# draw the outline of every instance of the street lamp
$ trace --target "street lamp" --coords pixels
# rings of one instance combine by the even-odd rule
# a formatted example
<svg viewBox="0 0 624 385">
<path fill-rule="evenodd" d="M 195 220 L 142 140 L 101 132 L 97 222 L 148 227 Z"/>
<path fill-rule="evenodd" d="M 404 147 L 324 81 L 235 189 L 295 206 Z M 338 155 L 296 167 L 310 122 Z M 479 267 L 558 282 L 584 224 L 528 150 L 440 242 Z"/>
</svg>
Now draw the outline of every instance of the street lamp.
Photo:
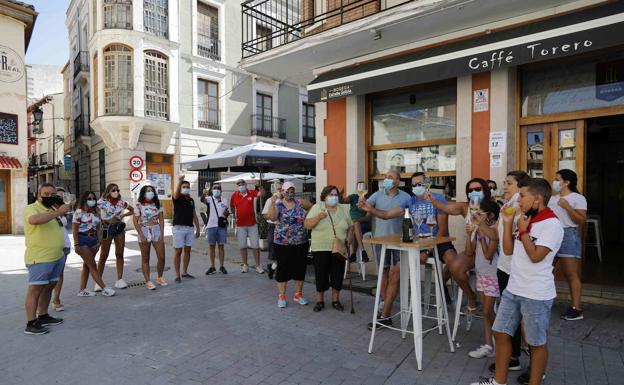
<svg viewBox="0 0 624 385">
<path fill-rule="evenodd" d="M 37 109 L 32 112 L 34 120 L 33 121 L 34 130 L 33 128 L 33 134 L 36 134 L 41 133 L 41 124 L 43 116 L 43 112 L 38 106 Z"/>
</svg>

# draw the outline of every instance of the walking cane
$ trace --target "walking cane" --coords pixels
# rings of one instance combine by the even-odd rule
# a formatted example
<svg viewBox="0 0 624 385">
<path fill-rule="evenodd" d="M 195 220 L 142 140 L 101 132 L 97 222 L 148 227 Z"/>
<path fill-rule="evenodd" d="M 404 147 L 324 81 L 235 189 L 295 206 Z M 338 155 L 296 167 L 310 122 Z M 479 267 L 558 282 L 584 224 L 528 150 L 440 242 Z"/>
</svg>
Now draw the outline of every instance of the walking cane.
<svg viewBox="0 0 624 385">
<path fill-rule="evenodd" d="M 353 295 L 352 284 L 352 274 L 350 269 L 351 261 L 349 257 L 348 269 L 349 275 L 349 281 L 350 301 L 351 308 L 350 312 L 351 314 L 355 314 L 354 305 Z"/>
</svg>

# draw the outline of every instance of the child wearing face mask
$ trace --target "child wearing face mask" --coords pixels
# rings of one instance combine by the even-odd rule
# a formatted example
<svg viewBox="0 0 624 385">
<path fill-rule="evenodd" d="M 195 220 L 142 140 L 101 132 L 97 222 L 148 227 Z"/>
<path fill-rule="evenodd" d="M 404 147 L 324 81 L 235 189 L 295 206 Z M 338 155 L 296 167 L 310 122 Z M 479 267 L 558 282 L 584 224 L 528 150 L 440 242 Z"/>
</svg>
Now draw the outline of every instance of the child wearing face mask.
<svg viewBox="0 0 624 385">
<path fill-rule="evenodd" d="M 467 237 L 465 251 L 467 255 L 475 257 L 475 268 L 477 275 L 476 288 L 483 308 L 484 344 L 469 353 L 469 357 L 476 358 L 494 357 L 494 351 L 491 328 L 494 321 L 494 303 L 499 294 L 497 272 L 499 240 L 496 225 L 499 216 L 500 208 L 498 204 L 490 199 L 481 202 L 480 207 L 481 211 L 472 215 L 472 223 L 466 226 Z M 489 236 L 485 233 L 486 229 L 490 229 Z"/>
</svg>

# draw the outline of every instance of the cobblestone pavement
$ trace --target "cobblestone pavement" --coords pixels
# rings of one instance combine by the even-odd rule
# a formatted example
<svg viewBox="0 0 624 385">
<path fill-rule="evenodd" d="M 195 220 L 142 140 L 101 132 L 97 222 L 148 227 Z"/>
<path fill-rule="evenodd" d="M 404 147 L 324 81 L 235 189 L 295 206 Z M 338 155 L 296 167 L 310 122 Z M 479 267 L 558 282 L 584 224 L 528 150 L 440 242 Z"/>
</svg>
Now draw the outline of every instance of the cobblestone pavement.
<svg viewBox="0 0 624 385">
<path fill-rule="evenodd" d="M 416 371 L 412 339 L 401 340 L 400 333 L 383 330 L 376 335 L 374 355 L 366 354 L 370 333 L 365 327 L 372 314 L 373 297 L 354 293 L 356 314 L 349 314 L 347 297 L 344 292 L 342 300 L 348 309 L 344 313 L 328 308 L 319 313 L 312 312 L 312 306 L 289 305 L 285 310 L 276 308 L 276 287 L 266 276 L 251 272 L 242 275 L 238 270 L 239 257 L 232 238 L 226 250 L 226 266 L 231 274 L 204 276 L 207 264 L 205 239 L 197 241 L 190 271 L 197 278 L 175 285 L 171 269 L 164 274 L 170 286 L 149 293 L 142 285 L 122 290 L 114 297 L 79 298 L 75 296 L 81 264 L 79 257 L 71 253 L 65 273 L 63 300 L 67 310 L 58 314 L 66 320 L 44 336 L 27 336 L 22 333 L 24 325 L 23 301 L 26 284 L 26 271 L 23 266 L 23 236 L 0 236 L 1 251 L 0 258 L 0 381 L 1 385 L 18 384 L 263 384 L 467 384 L 488 373 L 486 368 L 492 360 L 469 359 L 467 352 L 480 344 L 482 336 L 480 321 L 475 321 L 470 332 L 460 328 L 457 353 L 450 353 L 444 337 L 434 332 L 424 338 L 423 372 Z M 624 309 L 594 305 L 586 307 L 586 320 L 573 323 L 564 323 L 557 318 L 564 304 L 557 304 L 553 310 L 550 334 L 550 358 L 546 384 L 622 384 L 624 376 Z M 128 232 L 125 277 L 129 283 L 141 281 L 136 237 Z M 104 281 L 112 283 L 114 278 L 114 258 L 109 258 Z M 309 301 L 313 302 L 314 285 L 306 284 L 304 291 Z M 167 266 L 171 263 L 171 243 L 168 235 Z M 515 372 L 509 383 L 516 384 Z M 292 295 L 292 285 L 288 293 L 289 301 Z"/>
</svg>

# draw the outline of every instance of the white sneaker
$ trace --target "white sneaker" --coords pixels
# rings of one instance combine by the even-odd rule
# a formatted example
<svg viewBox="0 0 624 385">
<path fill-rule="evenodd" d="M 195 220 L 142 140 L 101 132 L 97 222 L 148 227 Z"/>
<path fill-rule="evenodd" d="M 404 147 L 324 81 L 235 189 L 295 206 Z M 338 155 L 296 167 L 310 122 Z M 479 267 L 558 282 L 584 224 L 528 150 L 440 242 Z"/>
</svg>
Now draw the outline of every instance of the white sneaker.
<svg viewBox="0 0 624 385">
<path fill-rule="evenodd" d="M 255 269 L 256 272 L 260 274 L 264 274 L 265 273 L 264 269 L 260 266 L 256 266 Z"/>
<path fill-rule="evenodd" d="M 493 379 L 495 378 L 489 378 L 485 379 L 485 378 L 481 380 L 480 381 L 471 383 L 471 385 L 508 385 L 506 384 L 499 384 Z"/>
<path fill-rule="evenodd" d="M 115 291 L 113 289 L 109 287 L 105 287 L 102 291 L 102 295 L 109 297 L 111 297 L 115 295 Z"/>
<path fill-rule="evenodd" d="M 118 279 L 114 285 L 115 288 L 120 289 L 124 289 L 128 287 L 127 283 L 122 279 Z"/>
<path fill-rule="evenodd" d="M 96 293 L 91 291 L 87 289 L 85 289 L 80 291 L 79 291 L 77 295 L 79 297 L 92 297 L 96 296 Z"/>
<path fill-rule="evenodd" d="M 273 262 L 271 266 L 272 270 L 276 270 L 277 268 L 277 262 Z"/>
<path fill-rule="evenodd" d="M 95 284 L 94 287 L 93 291 L 96 292 L 101 292 L 102 290 L 102 288 L 97 284 Z"/>
<path fill-rule="evenodd" d="M 490 358 L 496 356 L 492 347 L 486 344 L 485 344 L 483 345 L 482 345 L 478 348 L 468 353 L 470 357 L 475 358 Z"/>
<path fill-rule="evenodd" d="M 241 273 L 247 273 L 249 269 L 247 264 L 241 264 Z"/>
</svg>

